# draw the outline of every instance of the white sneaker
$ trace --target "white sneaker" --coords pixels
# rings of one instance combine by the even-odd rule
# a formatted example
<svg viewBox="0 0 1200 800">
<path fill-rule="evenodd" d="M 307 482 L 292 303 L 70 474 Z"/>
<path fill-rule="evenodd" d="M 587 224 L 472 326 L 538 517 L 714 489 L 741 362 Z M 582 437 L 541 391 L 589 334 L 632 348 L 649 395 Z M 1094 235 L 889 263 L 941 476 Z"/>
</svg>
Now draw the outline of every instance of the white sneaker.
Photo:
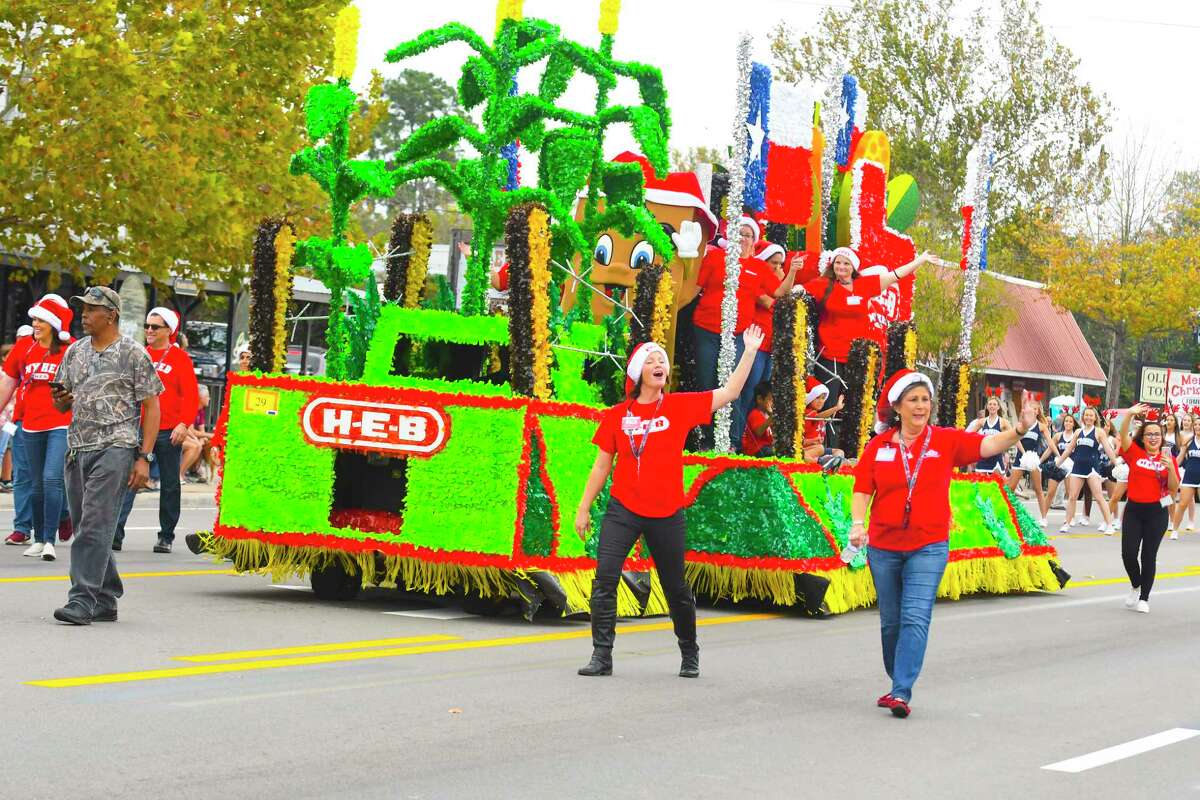
<svg viewBox="0 0 1200 800">
<path fill-rule="evenodd" d="M 1061 534 L 1069 533 L 1070 529 L 1070 525 L 1068 523 L 1064 523 L 1060 528 L 1058 532 Z"/>
<path fill-rule="evenodd" d="M 1114 526 L 1110 524 L 1106 525 L 1102 525 L 1100 528 L 1100 532 L 1107 536 L 1115 535 L 1116 532 Z"/>
<path fill-rule="evenodd" d="M 23 556 L 28 557 L 41 557 L 46 544 L 38 542 L 32 545 L 22 553 Z"/>
<path fill-rule="evenodd" d="M 1190 533 L 1195 531 L 1196 530 L 1194 524 L 1190 523 L 1189 523 L 1186 528 L 1186 532 Z"/>
<path fill-rule="evenodd" d="M 1140 599 L 1140 588 L 1132 588 L 1124 602 L 1125 607 L 1132 610 L 1137 604 Z"/>
<path fill-rule="evenodd" d="M 1178 532 L 1174 531 L 1170 531 L 1169 539 L 1174 540 L 1178 540 L 1179 536 Z"/>
<path fill-rule="evenodd" d="M 1046 517 L 1041 517 L 1039 521 L 1040 526 L 1044 528 L 1048 525 L 1048 521 Z"/>
<path fill-rule="evenodd" d="M 1148 602 L 1144 600 L 1139 600 L 1136 605 L 1135 611 L 1139 613 L 1143 613 L 1147 614 L 1151 611 Z"/>
<path fill-rule="evenodd" d="M 1080 516 L 1077 516 L 1073 524 L 1076 526 L 1085 527 L 1090 527 L 1090 518 L 1084 518 Z"/>
<path fill-rule="evenodd" d="M 54 546 L 52 543 L 45 543 L 41 556 L 44 561 L 54 561 L 56 557 Z"/>
</svg>

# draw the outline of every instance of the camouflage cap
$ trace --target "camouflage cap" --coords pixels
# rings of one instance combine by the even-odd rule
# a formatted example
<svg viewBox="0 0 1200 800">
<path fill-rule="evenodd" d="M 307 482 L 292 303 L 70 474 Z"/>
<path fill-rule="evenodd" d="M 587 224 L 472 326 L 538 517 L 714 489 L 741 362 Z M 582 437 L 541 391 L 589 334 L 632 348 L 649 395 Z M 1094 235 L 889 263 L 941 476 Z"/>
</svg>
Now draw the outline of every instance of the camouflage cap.
<svg viewBox="0 0 1200 800">
<path fill-rule="evenodd" d="M 71 298 L 71 302 L 89 305 L 106 307 L 121 313 L 121 299 L 117 292 L 109 287 L 99 286 L 90 286 L 82 294 Z"/>
</svg>

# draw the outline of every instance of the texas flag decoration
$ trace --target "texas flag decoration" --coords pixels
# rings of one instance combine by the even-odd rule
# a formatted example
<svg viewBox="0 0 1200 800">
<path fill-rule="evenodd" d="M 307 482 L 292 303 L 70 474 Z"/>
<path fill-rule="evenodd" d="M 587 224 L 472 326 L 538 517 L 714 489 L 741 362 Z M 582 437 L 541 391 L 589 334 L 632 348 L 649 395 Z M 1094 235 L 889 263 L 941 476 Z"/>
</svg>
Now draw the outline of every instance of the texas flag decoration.
<svg viewBox="0 0 1200 800">
<path fill-rule="evenodd" d="M 773 119 L 770 132 L 766 176 L 765 217 L 773 222 L 796 225 L 806 225 L 813 213 L 814 188 L 812 162 L 813 154 L 813 97 L 796 86 L 779 83 L 772 88 Z"/>
<path fill-rule="evenodd" d="M 767 138 L 770 126 L 770 112 L 772 77 L 769 67 L 755 62 L 751 67 L 749 108 L 746 122 L 748 133 L 749 145 L 745 160 L 745 170 L 743 204 L 746 209 L 760 212 L 764 211 L 769 148 L 770 144 Z"/>
</svg>

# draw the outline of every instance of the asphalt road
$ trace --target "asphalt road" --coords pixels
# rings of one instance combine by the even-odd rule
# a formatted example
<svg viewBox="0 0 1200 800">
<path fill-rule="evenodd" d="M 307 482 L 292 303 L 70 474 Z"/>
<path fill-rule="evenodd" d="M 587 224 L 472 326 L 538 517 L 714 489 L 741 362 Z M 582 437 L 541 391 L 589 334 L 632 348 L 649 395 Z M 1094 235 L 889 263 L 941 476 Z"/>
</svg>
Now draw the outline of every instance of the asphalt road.
<svg viewBox="0 0 1200 800">
<path fill-rule="evenodd" d="M 664 620 L 631 620 L 619 637 L 614 678 L 584 680 L 573 673 L 590 652 L 586 623 L 464 616 L 459 610 L 376 590 L 351 603 L 320 603 L 298 580 L 283 589 L 261 577 L 236 575 L 181 548 L 169 556 L 151 554 L 156 516 L 139 502 L 120 563 L 127 582 L 119 623 L 76 628 L 54 624 L 49 613 L 65 598 L 69 546 L 52 565 L 21 558 L 19 548 L 0 547 L 0 714 L 12 753 L 4 765 L 3 796 L 27 798 L 85 796 L 235 798 L 701 797 L 978 798 L 1024 797 L 1173 798 L 1200 795 L 1200 739 L 1195 674 L 1200 658 L 1200 533 L 1164 543 L 1151 615 L 1128 613 L 1117 539 L 1086 534 L 1053 539 L 1075 580 L 1066 592 L 938 603 L 924 675 L 916 687 L 913 716 L 902 722 L 873 706 L 888 686 L 878 656 L 878 615 L 864 610 L 821 622 L 745 608 L 702 609 L 702 677 L 694 682 L 677 678 L 678 654 Z M 211 524 L 212 509 L 187 509 L 180 533 Z M 1088 755 L 1067 773 L 1044 767 Z M 1145 744 L 1090 755 L 1145 738 Z"/>
</svg>

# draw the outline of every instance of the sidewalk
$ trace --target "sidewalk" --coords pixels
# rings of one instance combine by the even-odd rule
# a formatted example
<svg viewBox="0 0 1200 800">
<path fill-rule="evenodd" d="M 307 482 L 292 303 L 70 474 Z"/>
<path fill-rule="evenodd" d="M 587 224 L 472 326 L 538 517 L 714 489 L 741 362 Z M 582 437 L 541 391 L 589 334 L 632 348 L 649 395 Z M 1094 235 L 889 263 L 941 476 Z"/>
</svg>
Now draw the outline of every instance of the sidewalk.
<svg viewBox="0 0 1200 800">
<path fill-rule="evenodd" d="M 211 483 L 184 483 L 182 487 L 181 500 L 181 509 L 194 509 L 215 507 L 215 486 Z M 159 500 L 159 492 L 139 492 L 135 502 L 135 508 L 157 508 Z M 0 510 L 11 510 L 13 506 L 13 494 L 4 492 L 0 497 Z"/>
</svg>

